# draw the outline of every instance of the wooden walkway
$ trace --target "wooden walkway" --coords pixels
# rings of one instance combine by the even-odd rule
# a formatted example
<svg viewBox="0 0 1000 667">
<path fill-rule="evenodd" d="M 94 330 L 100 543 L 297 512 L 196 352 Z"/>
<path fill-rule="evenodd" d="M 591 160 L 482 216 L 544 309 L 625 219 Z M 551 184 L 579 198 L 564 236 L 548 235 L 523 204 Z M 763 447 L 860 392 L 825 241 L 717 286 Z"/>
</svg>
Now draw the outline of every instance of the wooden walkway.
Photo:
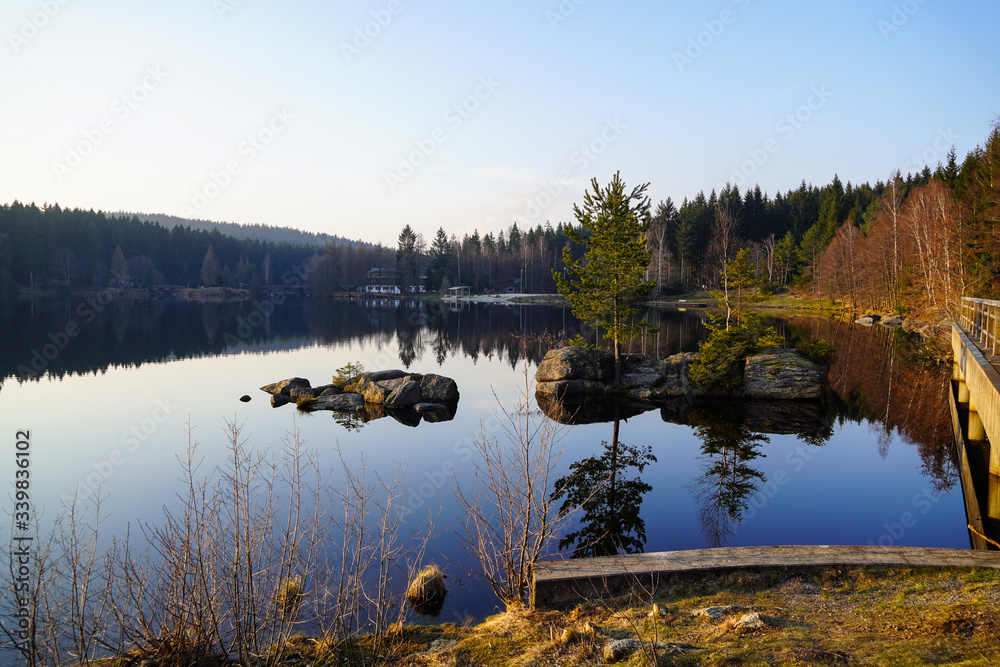
<svg viewBox="0 0 1000 667">
<path fill-rule="evenodd" d="M 535 565 L 531 602 L 538 608 L 564 608 L 602 595 L 615 594 L 630 589 L 649 592 L 678 578 L 691 575 L 714 574 L 736 570 L 782 570 L 792 572 L 834 568 L 867 569 L 881 569 L 901 567 L 960 568 L 982 567 L 1000 569 L 1000 552 L 917 547 L 823 546 L 808 545 L 716 548 L 652 553 L 609 557 L 542 561 Z"/>
<path fill-rule="evenodd" d="M 970 441 L 978 441 L 989 440 L 991 444 L 989 470 L 991 475 L 1000 477 L 1000 374 L 984 352 L 959 325 L 953 323 L 952 332 L 952 344 L 955 360 L 954 379 L 958 381 L 958 401 L 964 411 L 968 411 L 965 438 Z"/>
</svg>

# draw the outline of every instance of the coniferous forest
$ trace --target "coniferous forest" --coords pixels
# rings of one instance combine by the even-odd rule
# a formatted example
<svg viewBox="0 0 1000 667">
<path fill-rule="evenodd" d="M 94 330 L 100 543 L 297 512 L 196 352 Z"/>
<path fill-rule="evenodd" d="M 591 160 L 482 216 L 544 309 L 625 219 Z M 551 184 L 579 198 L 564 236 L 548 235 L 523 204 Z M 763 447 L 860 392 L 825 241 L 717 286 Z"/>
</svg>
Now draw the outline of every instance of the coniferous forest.
<svg viewBox="0 0 1000 667">
<path fill-rule="evenodd" d="M 748 249 L 759 284 L 775 290 L 793 286 L 853 308 L 906 312 L 951 311 L 962 295 L 1000 298 L 1000 123 L 993 126 L 986 140 L 960 161 L 953 148 L 944 162 L 915 174 L 890 174 L 884 182 L 853 184 L 836 176 L 825 186 L 808 184 L 771 196 L 756 187 L 742 191 L 735 185 L 675 202 L 669 198 L 654 204 L 645 237 L 652 258 L 646 274 L 661 294 L 716 287 L 723 264 L 741 249 Z M 317 293 L 363 289 L 374 268 L 389 276 L 405 291 L 419 285 L 431 291 L 464 284 L 479 292 L 513 289 L 530 293 L 554 293 L 553 272 L 563 271 L 562 249 L 567 246 L 577 258 L 583 249 L 570 241 L 567 222 L 523 227 L 516 222 L 500 233 L 449 235 L 442 226 L 429 240 L 405 224 L 395 248 L 336 239 L 323 246 L 261 240 L 260 236 L 239 238 L 180 224 L 169 228 L 151 220 L 156 216 L 130 216 L 16 203 L 0 206 L 0 293 L 9 296 L 21 289 L 90 290 L 111 286 L 183 285 L 257 288 L 285 284 L 304 285 Z"/>
</svg>

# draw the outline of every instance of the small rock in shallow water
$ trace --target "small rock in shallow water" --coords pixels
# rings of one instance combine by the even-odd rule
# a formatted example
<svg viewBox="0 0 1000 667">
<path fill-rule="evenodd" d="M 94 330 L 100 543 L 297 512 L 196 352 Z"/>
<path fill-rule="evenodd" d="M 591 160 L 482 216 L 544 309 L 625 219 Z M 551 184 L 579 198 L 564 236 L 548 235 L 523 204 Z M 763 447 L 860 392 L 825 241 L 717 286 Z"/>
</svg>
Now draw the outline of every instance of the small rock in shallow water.
<svg viewBox="0 0 1000 667">
<path fill-rule="evenodd" d="M 249 402 L 251 401 L 251 397 L 248 395 L 242 395 L 239 400 L 244 403 Z"/>
</svg>

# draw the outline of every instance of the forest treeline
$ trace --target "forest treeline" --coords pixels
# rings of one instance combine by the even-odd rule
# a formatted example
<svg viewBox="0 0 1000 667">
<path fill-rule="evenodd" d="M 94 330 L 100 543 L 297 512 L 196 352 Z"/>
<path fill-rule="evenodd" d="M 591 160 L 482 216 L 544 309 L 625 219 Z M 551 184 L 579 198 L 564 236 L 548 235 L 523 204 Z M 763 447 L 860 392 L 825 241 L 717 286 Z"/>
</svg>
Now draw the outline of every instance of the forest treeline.
<svg viewBox="0 0 1000 667">
<path fill-rule="evenodd" d="M 646 274 L 661 294 L 719 286 L 720 268 L 740 250 L 747 249 L 760 285 L 772 289 L 795 285 L 854 308 L 907 312 L 951 311 L 961 295 L 1000 298 L 1000 124 L 994 124 L 987 138 L 959 163 L 953 147 L 945 162 L 916 174 L 892 174 L 884 181 L 854 185 L 837 177 L 822 187 L 803 183 L 796 189 L 768 197 L 758 186 L 743 192 L 735 185 L 683 200 L 679 206 L 669 198 L 654 205 L 645 237 L 651 258 Z M 569 246 L 575 258 L 584 252 L 568 236 L 569 222 L 522 227 L 515 223 L 499 233 L 449 235 L 442 226 L 429 241 L 405 224 L 394 247 L 345 241 L 317 246 L 234 237 L 181 225 L 170 228 L 140 218 L 16 203 L 0 207 L 0 290 L 7 293 L 19 287 L 93 289 L 126 282 L 136 287 L 157 284 L 257 287 L 278 284 L 304 284 L 317 293 L 361 289 L 372 281 L 372 271 L 406 291 L 420 287 L 436 291 L 448 286 L 469 285 L 475 292 L 513 290 L 535 293 L 555 292 L 553 273 L 563 271 L 562 248 Z"/>
<path fill-rule="evenodd" d="M 304 285 L 325 276 L 331 288 L 351 282 L 360 284 L 369 268 L 393 254 L 387 249 L 355 242 L 327 243 L 320 247 L 310 243 L 295 244 L 224 235 L 217 230 L 199 230 L 180 225 L 171 228 L 133 216 L 114 216 L 90 210 L 64 209 L 57 205 L 36 206 L 16 203 L 0 206 L 0 294 L 10 294 L 18 288 L 57 289 L 68 291 L 95 290 L 107 287 L 144 287 L 152 285 L 217 286 L 255 288 L 272 285 Z"/>
</svg>

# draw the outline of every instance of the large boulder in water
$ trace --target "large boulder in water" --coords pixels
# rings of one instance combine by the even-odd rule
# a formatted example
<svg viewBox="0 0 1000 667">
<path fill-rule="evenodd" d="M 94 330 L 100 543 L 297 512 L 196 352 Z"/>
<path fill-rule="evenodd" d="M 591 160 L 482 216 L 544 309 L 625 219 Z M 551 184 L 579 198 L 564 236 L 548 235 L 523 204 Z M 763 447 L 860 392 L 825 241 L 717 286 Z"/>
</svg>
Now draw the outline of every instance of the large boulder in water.
<svg viewBox="0 0 1000 667">
<path fill-rule="evenodd" d="M 695 353 L 679 353 L 664 359 L 663 383 L 659 387 L 666 395 L 674 397 L 688 397 L 697 393 L 691 385 L 688 374 L 690 365 L 696 357 Z"/>
<path fill-rule="evenodd" d="M 408 375 L 405 371 L 394 369 L 387 369 L 385 370 L 366 372 L 358 375 L 359 379 L 363 378 L 375 382 L 379 382 L 387 380 L 392 380 L 402 378 Z"/>
<path fill-rule="evenodd" d="M 309 379 L 294 377 L 261 387 L 261 390 L 273 395 L 291 396 L 291 389 L 311 388 Z"/>
<path fill-rule="evenodd" d="M 353 383 L 351 386 L 352 391 L 363 398 L 366 402 L 382 404 L 387 394 L 385 388 L 376 382 L 363 377 Z"/>
<path fill-rule="evenodd" d="M 746 398 L 765 399 L 816 399 L 822 397 L 827 378 L 827 371 L 826 367 L 811 361 L 790 349 L 772 349 L 747 358 L 744 376 L 744 394 Z"/>
<path fill-rule="evenodd" d="M 447 377 L 434 374 L 426 374 L 421 377 L 420 384 L 420 390 L 424 402 L 444 402 L 455 401 L 459 399 L 459 394 L 457 383 L 452 379 Z"/>
<path fill-rule="evenodd" d="M 615 360 L 611 353 L 588 348 L 571 346 L 549 351 L 536 371 L 535 379 L 537 383 L 576 380 L 582 380 L 605 383 L 614 381 Z"/>
<path fill-rule="evenodd" d="M 363 376 L 353 384 L 353 390 L 364 397 L 365 401 L 372 403 L 384 403 L 388 397 L 397 389 L 402 386 L 411 381 L 410 377 L 406 375 L 377 380 L 373 380 L 370 376 Z"/>
<path fill-rule="evenodd" d="M 365 409 L 366 404 L 363 398 L 359 394 L 349 393 L 344 394 L 326 395 L 321 396 L 315 399 L 308 407 L 314 410 L 329 410 L 345 412 L 360 412 Z"/>
<path fill-rule="evenodd" d="M 399 409 L 411 407 L 422 401 L 421 390 L 421 383 L 411 380 L 403 383 L 396 387 L 385 399 L 384 403 L 385 409 Z"/>
<path fill-rule="evenodd" d="M 536 395 L 559 401 L 581 401 L 589 395 L 601 394 L 601 384 L 578 379 L 557 381 L 541 382 L 536 385 Z"/>
<path fill-rule="evenodd" d="M 655 387 L 663 383 L 667 365 L 665 361 L 651 358 L 636 354 L 627 354 L 622 356 L 622 375 L 621 380 L 622 384 L 649 387 Z"/>
</svg>

